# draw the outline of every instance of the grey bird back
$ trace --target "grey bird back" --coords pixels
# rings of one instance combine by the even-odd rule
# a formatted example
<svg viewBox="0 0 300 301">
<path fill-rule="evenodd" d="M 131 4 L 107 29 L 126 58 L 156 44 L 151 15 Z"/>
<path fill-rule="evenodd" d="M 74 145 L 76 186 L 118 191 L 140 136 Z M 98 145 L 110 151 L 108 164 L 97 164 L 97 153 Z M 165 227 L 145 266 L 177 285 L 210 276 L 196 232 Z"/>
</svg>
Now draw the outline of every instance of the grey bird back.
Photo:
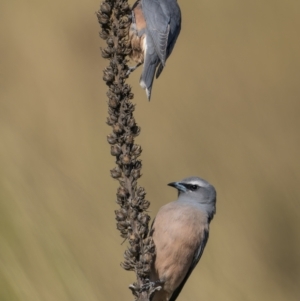
<svg viewBox="0 0 300 301">
<path fill-rule="evenodd" d="M 146 54 L 145 56 L 143 70 L 140 81 L 141 86 L 145 89 L 149 100 L 150 100 L 153 81 L 154 76 L 156 71 L 156 78 L 158 78 L 164 67 L 166 61 L 173 49 L 181 29 L 181 12 L 176 0 L 142 0 L 142 10 L 147 23 L 146 36 Z"/>
</svg>

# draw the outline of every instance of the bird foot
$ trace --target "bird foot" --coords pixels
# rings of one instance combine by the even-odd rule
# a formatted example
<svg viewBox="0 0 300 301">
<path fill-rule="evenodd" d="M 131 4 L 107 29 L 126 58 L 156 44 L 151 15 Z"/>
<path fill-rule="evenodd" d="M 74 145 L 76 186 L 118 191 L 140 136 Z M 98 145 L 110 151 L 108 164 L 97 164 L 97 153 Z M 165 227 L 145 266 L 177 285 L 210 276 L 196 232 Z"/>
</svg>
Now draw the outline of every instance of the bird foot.
<svg viewBox="0 0 300 301">
<path fill-rule="evenodd" d="M 132 292 L 134 296 L 138 297 L 141 294 L 146 293 L 147 297 L 147 300 L 150 300 L 151 296 L 155 293 L 154 292 L 161 290 L 164 282 L 159 280 L 153 282 L 148 279 L 141 287 L 136 284 L 138 283 L 131 284 L 129 287 L 129 288 Z"/>
<path fill-rule="evenodd" d="M 128 71 L 126 72 L 126 76 L 129 76 L 130 72 L 131 73 L 138 68 L 141 64 L 142 63 L 138 63 L 136 66 L 128 67 Z"/>
<path fill-rule="evenodd" d="M 149 281 L 142 286 L 142 290 L 144 290 L 149 291 L 149 295 L 150 297 L 155 293 L 153 292 L 160 291 L 162 289 L 163 281 L 159 280 L 157 280 L 153 282 L 151 281 Z"/>
<path fill-rule="evenodd" d="M 147 290 L 151 289 L 150 290 L 154 288 L 157 290 L 160 290 L 161 288 L 161 284 L 162 286 L 163 282 L 159 280 L 153 281 L 149 281 L 149 280 L 142 286 L 142 290 Z M 157 288 L 160 287 L 159 289 Z"/>
</svg>

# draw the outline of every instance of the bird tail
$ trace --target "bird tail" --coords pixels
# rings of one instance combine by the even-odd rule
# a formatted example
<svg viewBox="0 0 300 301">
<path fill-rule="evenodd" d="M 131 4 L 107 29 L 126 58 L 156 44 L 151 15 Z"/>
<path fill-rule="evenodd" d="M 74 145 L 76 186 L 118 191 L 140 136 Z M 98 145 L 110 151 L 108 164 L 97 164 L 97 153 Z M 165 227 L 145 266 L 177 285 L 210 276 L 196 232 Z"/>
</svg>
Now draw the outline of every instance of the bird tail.
<svg viewBox="0 0 300 301">
<path fill-rule="evenodd" d="M 144 89 L 146 90 L 147 97 L 149 101 L 150 101 L 153 82 L 156 69 L 159 63 L 159 58 L 155 50 L 155 46 L 151 37 L 151 35 L 146 29 L 146 37 L 144 40 L 143 46 L 144 54 L 144 62 L 143 69 L 140 80 L 140 86 Z"/>
<path fill-rule="evenodd" d="M 146 54 L 146 60 L 145 58 L 143 69 L 140 80 L 140 86 L 144 89 L 146 90 L 147 97 L 150 102 L 151 95 L 151 93 L 154 77 L 156 70 L 157 64 L 157 60 L 151 60 L 151 56 L 147 56 Z"/>
</svg>

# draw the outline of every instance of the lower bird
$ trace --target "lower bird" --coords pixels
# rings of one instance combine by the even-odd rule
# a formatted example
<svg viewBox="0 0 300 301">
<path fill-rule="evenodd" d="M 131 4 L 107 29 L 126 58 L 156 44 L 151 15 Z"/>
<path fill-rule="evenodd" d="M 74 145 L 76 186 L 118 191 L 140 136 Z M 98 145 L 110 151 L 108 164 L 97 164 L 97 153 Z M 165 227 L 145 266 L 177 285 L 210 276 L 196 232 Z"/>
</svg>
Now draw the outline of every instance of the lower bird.
<svg viewBox="0 0 300 301">
<path fill-rule="evenodd" d="M 157 79 L 165 66 L 166 61 L 172 52 L 181 29 L 181 12 L 177 0 L 139 0 L 132 6 L 132 23 L 130 29 L 130 38 L 132 50 L 130 56 L 137 64 L 135 67 L 130 68 L 130 72 L 134 70 L 139 66 L 144 63 L 140 81 L 140 85 L 145 89 L 148 100 L 150 100 L 153 81 L 155 73 Z"/>
<path fill-rule="evenodd" d="M 161 207 L 153 223 L 152 229 L 153 233 L 153 239 L 156 250 L 156 255 L 151 268 L 150 279 L 152 283 L 156 283 L 161 286 L 161 290 L 155 292 L 151 301 L 175 301 L 180 293 L 182 289 L 201 257 L 207 242 L 209 234 L 209 225 L 216 211 L 216 191 L 214 187 L 206 181 L 197 177 L 190 177 L 177 182 L 167 184 L 178 190 L 178 199 Z"/>
</svg>

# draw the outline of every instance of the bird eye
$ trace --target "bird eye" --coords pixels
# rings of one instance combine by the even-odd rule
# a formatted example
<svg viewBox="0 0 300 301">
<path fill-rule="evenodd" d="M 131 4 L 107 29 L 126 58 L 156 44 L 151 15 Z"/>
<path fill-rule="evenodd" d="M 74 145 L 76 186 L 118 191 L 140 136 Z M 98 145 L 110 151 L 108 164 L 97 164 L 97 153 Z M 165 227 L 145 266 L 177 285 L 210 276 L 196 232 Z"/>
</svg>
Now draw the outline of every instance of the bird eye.
<svg viewBox="0 0 300 301">
<path fill-rule="evenodd" d="M 197 185 L 190 185 L 190 190 L 194 191 L 198 189 L 199 186 Z"/>
</svg>

